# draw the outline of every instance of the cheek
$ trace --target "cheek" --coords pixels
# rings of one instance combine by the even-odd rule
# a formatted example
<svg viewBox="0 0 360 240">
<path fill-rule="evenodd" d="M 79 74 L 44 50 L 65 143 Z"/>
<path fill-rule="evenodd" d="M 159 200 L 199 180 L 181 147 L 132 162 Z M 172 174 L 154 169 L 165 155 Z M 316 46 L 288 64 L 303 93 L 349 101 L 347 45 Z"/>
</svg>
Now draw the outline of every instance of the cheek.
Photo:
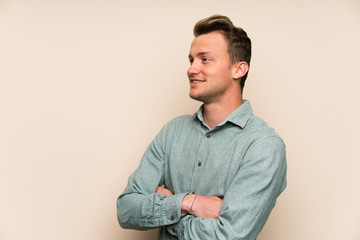
<svg viewBox="0 0 360 240">
<path fill-rule="evenodd" d="M 232 74 L 231 69 L 229 69 L 228 65 L 224 64 L 219 65 L 203 66 L 201 70 L 200 71 L 203 75 L 222 81 L 230 79 L 232 79 Z"/>
<path fill-rule="evenodd" d="M 222 80 L 227 80 L 232 79 L 232 73 L 230 69 L 226 66 L 227 67 L 222 67 L 218 69 L 217 69 L 216 73 L 213 74 L 216 74 L 217 78 L 221 79 Z"/>
<path fill-rule="evenodd" d="M 203 74 L 208 76 L 209 77 L 217 77 L 222 71 L 219 67 L 213 66 L 203 66 L 202 71 L 201 71 Z"/>
</svg>

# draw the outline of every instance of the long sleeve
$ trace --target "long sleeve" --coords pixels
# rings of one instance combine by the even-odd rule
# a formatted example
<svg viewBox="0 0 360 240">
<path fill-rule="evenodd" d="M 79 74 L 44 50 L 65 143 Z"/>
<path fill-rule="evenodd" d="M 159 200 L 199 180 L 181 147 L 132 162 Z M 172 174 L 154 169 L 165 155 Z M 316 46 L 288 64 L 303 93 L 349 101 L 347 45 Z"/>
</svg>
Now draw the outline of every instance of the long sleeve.
<svg viewBox="0 0 360 240">
<path fill-rule="evenodd" d="M 251 240 L 255 239 L 263 227 L 269 215 L 275 204 L 277 196 L 286 188 L 286 164 L 285 147 L 281 139 L 275 136 L 258 139 L 249 146 L 239 168 L 236 176 L 229 187 L 226 191 L 224 196 L 219 219 L 210 219 L 198 218 L 191 215 L 187 215 L 182 218 L 177 223 L 167 227 L 167 231 L 174 236 L 184 240 L 207 239 L 216 239 Z"/>
<path fill-rule="evenodd" d="M 185 193 L 168 196 L 156 193 L 155 194 L 156 188 L 164 183 L 164 160 L 165 158 L 164 147 L 166 127 L 162 130 L 148 147 L 144 155 L 138 168 L 129 178 L 127 187 L 117 200 L 117 215 L 120 225 L 124 228 L 129 228 L 143 230 L 172 224 L 180 220 L 181 214 L 181 203 L 182 199 L 185 195 Z"/>
<path fill-rule="evenodd" d="M 146 150 L 139 167 L 129 178 L 128 185 L 117 201 L 119 223 L 122 227 L 142 230 L 160 227 L 158 239 L 177 239 L 188 240 L 207 239 L 254 240 L 263 227 L 280 193 L 286 188 L 286 162 L 285 145 L 279 136 L 263 121 L 252 114 L 249 102 L 245 102 L 225 120 L 213 129 L 209 129 L 203 121 L 202 108 L 193 116 L 187 115 L 181 116 L 170 121 L 160 132 Z M 222 197 L 223 201 L 220 211 L 219 219 L 208 219 L 195 217 L 191 215 L 181 215 L 181 203 L 184 196 L 192 192 L 201 195 Z M 154 193 L 159 185 L 163 185 L 175 194 L 168 196 Z"/>
</svg>

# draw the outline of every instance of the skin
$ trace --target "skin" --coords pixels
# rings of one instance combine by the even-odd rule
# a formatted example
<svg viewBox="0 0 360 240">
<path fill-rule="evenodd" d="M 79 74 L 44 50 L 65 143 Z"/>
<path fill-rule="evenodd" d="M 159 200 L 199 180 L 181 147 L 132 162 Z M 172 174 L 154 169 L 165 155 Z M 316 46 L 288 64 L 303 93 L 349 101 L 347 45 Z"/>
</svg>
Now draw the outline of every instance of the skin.
<svg viewBox="0 0 360 240">
<path fill-rule="evenodd" d="M 194 99 L 204 103 L 204 120 L 211 130 L 220 123 L 243 103 L 240 84 L 240 78 L 244 76 L 248 70 L 248 64 L 242 61 L 234 63 L 231 62 L 228 50 L 228 46 L 226 40 L 221 32 L 216 31 L 196 37 L 193 41 L 190 50 L 189 56 L 190 66 L 187 72 L 189 80 L 190 86 L 189 96 Z M 219 218 L 220 211 L 222 200 L 215 196 L 197 196 L 195 199 L 195 194 L 189 194 L 182 199 L 181 210 L 183 214 L 191 214 L 196 217 L 211 218 Z M 167 196 L 174 194 L 171 191 L 159 185 L 155 193 L 163 194 Z"/>
<path fill-rule="evenodd" d="M 206 124 L 212 129 L 242 104 L 242 97 L 240 83 L 240 78 L 245 75 L 248 70 L 248 64 L 244 62 L 231 63 L 227 43 L 222 33 L 218 32 L 212 32 L 207 34 L 201 35 L 195 38 L 191 46 L 189 57 L 191 65 L 187 72 L 190 83 L 190 97 L 204 103 L 204 116 Z"/>
</svg>

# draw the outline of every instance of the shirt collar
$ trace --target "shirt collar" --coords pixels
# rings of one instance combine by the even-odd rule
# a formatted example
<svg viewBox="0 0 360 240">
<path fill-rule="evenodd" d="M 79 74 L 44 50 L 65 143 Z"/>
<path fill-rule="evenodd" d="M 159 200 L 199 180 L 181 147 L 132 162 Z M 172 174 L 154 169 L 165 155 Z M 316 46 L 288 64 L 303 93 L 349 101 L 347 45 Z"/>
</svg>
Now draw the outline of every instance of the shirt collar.
<svg viewBox="0 0 360 240">
<path fill-rule="evenodd" d="M 247 125 L 246 124 L 249 119 L 253 114 L 253 112 L 249 101 L 248 100 L 244 100 L 242 105 L 240 106 L 229 115 L 224 121 L 217 125 L 217 126 L 221 126 L 225 124 L 226 122 L 230 122 L 242 128 L 243 128 Z M 203 113 L 203 104 L 193 116 L 193 119 L 197 118 L 205 125 Z"/>
</svg>

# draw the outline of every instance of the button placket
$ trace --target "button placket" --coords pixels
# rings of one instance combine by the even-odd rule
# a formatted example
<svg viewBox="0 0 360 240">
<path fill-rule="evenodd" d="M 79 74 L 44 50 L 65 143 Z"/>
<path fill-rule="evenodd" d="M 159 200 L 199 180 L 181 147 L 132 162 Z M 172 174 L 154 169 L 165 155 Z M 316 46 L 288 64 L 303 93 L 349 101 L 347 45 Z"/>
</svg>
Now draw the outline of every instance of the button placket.
<svg viewBox="0 0 360 240">
<path fill-rule="evenodd" d="M 200 144 L 199 142 L 199 147 L 197 150 L 196 158 L 194 159 L 195 161 L 193 166 L 194 168 L 194 170 L 192 178 L 190 190 L 195 191 L 197 185 L 199 181 L 198 179 L 201 174 L 200 174 L 202 167 L 203 169 L 202 163 L 203 165 L 202 161 L 204 160 L 204 156 L 203 156 L 205 148 L 208 137 L 206 136 L 211 135 L 205 131 L 201 133 L 200 137 L 199 135 L 200 140 L 199 138 Z"/>
</svg>

